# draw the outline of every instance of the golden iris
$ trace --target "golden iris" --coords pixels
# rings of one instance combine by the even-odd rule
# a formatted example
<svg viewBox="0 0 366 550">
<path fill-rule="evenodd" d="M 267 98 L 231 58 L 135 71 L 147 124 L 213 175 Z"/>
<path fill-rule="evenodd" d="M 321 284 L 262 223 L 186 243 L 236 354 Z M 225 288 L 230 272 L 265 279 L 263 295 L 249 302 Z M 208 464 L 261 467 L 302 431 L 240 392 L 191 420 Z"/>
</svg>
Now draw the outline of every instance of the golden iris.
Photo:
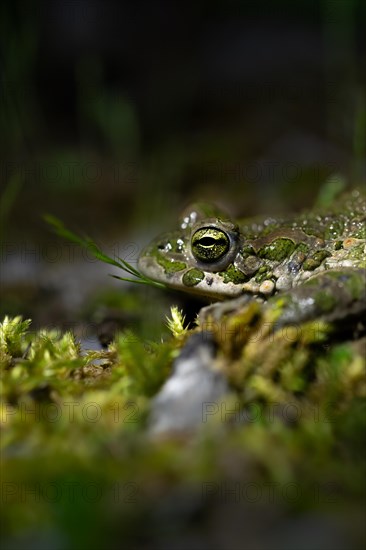
<svg viewBox="0 0 366 550">
<path fill-rule="evenodd" d="M 223 257 L 228 251 L 230 247 L 230 242 L 229 238 L 225 232 L 219 229 L 212 227 L 205 227 L 196 231 L 192 237 L 191 244 L 192 252 L 195 258 L 203 262 L 213 262 Z"/>
</svg>

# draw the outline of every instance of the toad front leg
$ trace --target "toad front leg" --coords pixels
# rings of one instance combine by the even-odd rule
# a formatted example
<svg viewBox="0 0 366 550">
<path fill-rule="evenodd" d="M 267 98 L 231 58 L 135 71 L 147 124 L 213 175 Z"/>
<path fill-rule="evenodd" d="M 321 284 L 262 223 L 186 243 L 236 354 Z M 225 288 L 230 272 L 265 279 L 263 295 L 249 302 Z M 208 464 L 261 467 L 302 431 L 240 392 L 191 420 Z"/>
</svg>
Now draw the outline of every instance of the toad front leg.
<svg viewBox="0 0 366 550">
<path fill-rule="evenodd" d="M 298 324 L 308 321 L 317 319 L 329 322 L 341 327 L 348 329 L 355 326 L 364 319 L 366 312 L 366 270 L 362 269 L 344 268 L 340 270 L 327 270 L 317 275 L 291 290 L 277 294 L 264 303 L 257 305 L 263 313 L 271 311 L 278 312 L 276 316 L 275 329 L 288 325 Z M 199 315 L 199 322 L 202 327 L 211 320 L 216 323 L 229 316 L 238 314 L 257 300 L 246 294 L 239 298 L 221 303 L 216 303 L 202 309 Z"/>
</svg>

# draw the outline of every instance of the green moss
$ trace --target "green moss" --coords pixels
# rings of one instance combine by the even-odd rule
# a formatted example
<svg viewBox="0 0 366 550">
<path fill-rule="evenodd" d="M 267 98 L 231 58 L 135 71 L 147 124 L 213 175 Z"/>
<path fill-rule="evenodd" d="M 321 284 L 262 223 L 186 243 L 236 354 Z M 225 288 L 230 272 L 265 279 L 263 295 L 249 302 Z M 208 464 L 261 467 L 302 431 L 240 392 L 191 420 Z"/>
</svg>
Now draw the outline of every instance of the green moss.
<svg viewBox="0 0 366 550">
<path fill-rule="evenodd" d="M 349 452 L 358 457 L 363 458 L 366 445 L 366 403 L 365 399 L 359 398 L 353 401 L 348 409 L 340 413 L 336 427 L 336 434 L 338 439 L 348 448 Z"/>
<path fill-rule="evenodd" d="M 225 331 L 219 322 L 212 328 L 218 347 L 218 365 L 229 381 L 232 393 L 222 403 L 212 404 L 204 436 L 152 438 L 145 432 L 152 399 L 170 375 L 172 362 L 178 353 L 185 335 L 162 342 L 145 342 L 130 331 L 120 334 L 107 350 L 82 352 L 73 334 L 53 331 L 31 331 L 21 319 L 9 319 L 3 324 L 0 350 L 7 359 L 1 364 L 3 500 L 3 537 L 19 543 L 19 534 L 43 532 L 49 533 L 47 544 L 56 546 L 61 532 L 65 547 L 97 549 L 113 543 L 118 536 L 130 548 L 141 540 L 141 524 L 152 546 L 157 546 L 166 527 L 167 509 L 178 519 L 168 523 L 169 542 L 192 532 L 191 507 L 188 514 L 174 507 L 177 497 L 183 495 L 189 505 L 199 500 L 201 513 L 211 517 L 214 495 L 215 517 L 224 517 L 229 503 L 238 507 L 237 495 L 228 491 L 233 487 L 242 489 L 244 513 L 247 507 L 248 478 L 261 498 L 267 498 L 268 514 L 278 513 L 279 501 L 284 518 L 324 514 L 336 521 L 343 512 L 349 532 L 362 532 L 364 500 L 365 368 L 362 345 L 334 344 L 329 338 L 332 326 L 318 321 L 280 328 L 275 324 L 289 297 L 277 295 L 264 310 L 256 301 L 228 317 Z M 197 524 L 194 531 L 205 537 L 205 527 Z M 331 488 L 337 487 L 336 513 Z M 291 498 L 295 486 L 297 499 Z M 224 429 L 227 419 L 231 429 Z"/>
<path fill-rule="evenodd" d="M 23 321 L 21 317 L 19 316 L 12 318 L 6 316 L 0 326 L 0 361 L 5 361 L 10 363 L 12 358 L 20 358 L 25 352 L 27 345 L 25 338 L 31 322 L 30 320 Z"/>
</svg>

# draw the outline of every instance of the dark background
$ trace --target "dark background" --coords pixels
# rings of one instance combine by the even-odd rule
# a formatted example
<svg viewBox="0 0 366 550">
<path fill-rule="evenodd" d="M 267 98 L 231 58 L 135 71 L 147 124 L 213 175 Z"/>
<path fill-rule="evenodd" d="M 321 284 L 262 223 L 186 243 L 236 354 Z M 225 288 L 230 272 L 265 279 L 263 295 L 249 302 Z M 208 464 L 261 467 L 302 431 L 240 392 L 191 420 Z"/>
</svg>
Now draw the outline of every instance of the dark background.
<svg viewBox="0 0 366 550">
<path fill-rule="evenodd" d="M 365 174 L 365 3 L 348 0 L 299 1 L 203 1 L 187 2 L 50 0 L 29 2 L 3 2 L 1 6 L 1 174 L 2 288 L 4 313 L 31 315 L 37 323 L 50 324 L 92 315 L 94 306 L 85 306 L 101 287 L 134 292 L 134 288 L 112 283 L 104 266 L 88 260 L 53 236 L 41 216 L 51 212 L 75 230 L 87 233 L 108 250 L 116 246 L 127 261 L 135 262 L 142 245 L 162 229 L 174 224 L 182 208 L 197 198 L 218 202 L 236 215 L 288 211 L 311 205 L 322 183 L 340 173 L 351 184 L 361 184 Z"/>
</svg>

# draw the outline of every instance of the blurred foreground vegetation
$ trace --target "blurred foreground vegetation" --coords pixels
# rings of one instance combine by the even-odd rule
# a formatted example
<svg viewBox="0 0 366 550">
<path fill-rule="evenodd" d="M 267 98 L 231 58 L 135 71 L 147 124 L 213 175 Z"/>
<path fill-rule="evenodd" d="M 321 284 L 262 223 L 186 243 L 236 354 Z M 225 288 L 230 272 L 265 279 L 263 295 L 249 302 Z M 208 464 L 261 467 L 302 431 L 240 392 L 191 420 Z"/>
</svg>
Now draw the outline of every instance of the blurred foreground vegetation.
<svg viewBox="0 0 366 550">
<path fill-rule="evenodd" d="M 280 548 L 288 538 L 293 548 L 328 548 L 327 544 L 338 542 L 334 548 L 362 548 L 364 543 L 366 397 L 365 374 L 365 340 L 331 345 L 329 327 L 308 325 L 301 331 L 287 331 L 287 337 L 270 335 L 267 321 L 252 340 L 245 337 L 235 323 L 227 330 L 231 336 L 220 341 L 219 363 L 231 382 L 232 392 L 220 403 L 203 404 L 202 423 L 195 433 L 151 437 L 147 428 L 151 400 L 170 373 L 172 362 L 192 331 L 183 330 L 177 311 L 169 323 L 175 335 L 159 343 L 143 341 L 128 330 L 118 335 L 105 351 L 82 351 L 73 334 L 54 331 L 32 331 L 30 321 L 6 318 L 1 326 L 2 409 L 1 414 L 3 533 L 6 548 L 152 548 L 181 544 L 213 545 L 220 538 L 220 548 L 242 547 L 242 538 L 266 548 Z M 249 306 L 246 313 L 248 323 L 255 313 Z"/>
</svg>

